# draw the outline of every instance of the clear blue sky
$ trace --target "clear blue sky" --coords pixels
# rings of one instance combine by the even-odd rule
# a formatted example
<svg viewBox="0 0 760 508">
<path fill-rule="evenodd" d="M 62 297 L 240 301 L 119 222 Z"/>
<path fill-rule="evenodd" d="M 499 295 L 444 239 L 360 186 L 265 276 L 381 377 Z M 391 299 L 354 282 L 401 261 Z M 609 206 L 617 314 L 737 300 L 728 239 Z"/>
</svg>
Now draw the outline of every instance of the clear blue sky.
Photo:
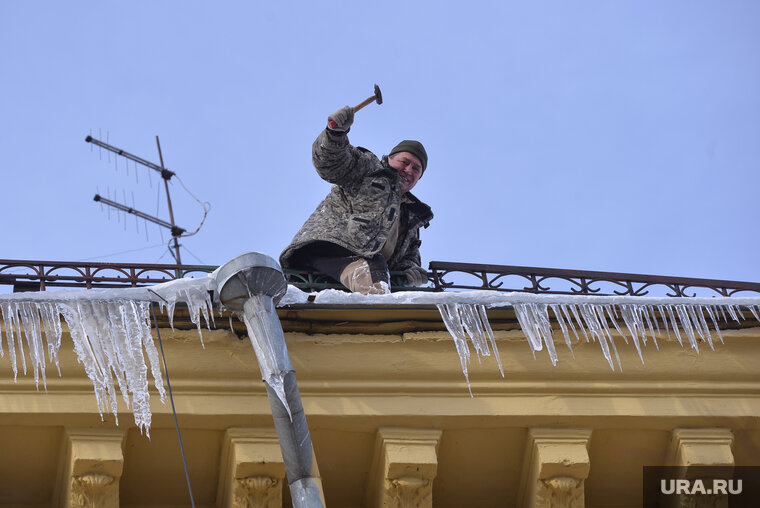
<svg viewBox="0 0 760 508">
<path fill-rule="evenodd" d="M 156 214 L 157 179 L 141 168 L 138 183 L 120 160 L 118 169 L 83 140 L 91 132 L 130 152 L 156 162 L 155 134 L 160 135 L 165 162 L 199 198 L 213 206 L 201 233 L 184 241 L 183 262 L 220 264 L 240 253 L 254 249 L 276 257 L 329 189 L 311 167 L 311 144 L 332 111 L 370 96 L 374 82 L 381 86 L 385 104 L 369 106 L 357 114 L 349 139 L 382 155 L 403 138 L 417 138 L 428 148 L 429 167 L 414 193 L 431 205 L 437 217 L 423 235 L 423 263 L 437 260 L 597 270 L 760 281 L 758 226 L 760 203 L 760 3 L 753 0 L 470 2 L 228 2 L 166 1 L 16 2 L 0 0 L 0 166 L 2 173 L 0 258 L 13 259 L 171 262 L 155 227 L 137 234 L 133 217 L 125 229 L 91 200 L 96 190 L 116 192 L 149 214 Z M 171 188 L 178 225 L 193 231 L 201 218 L 201 208 L 175 183 Z M 162 195 L 160 215 L 168 219 Z"/>
</svg>

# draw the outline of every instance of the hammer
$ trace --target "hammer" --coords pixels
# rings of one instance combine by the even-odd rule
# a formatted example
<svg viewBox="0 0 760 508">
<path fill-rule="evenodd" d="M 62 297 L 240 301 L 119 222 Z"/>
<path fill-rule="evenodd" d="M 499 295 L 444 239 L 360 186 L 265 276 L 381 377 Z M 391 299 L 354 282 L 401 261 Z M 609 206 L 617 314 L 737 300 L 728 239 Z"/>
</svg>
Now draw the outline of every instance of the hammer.
<svg viewBox="0 0 760 508">
<path fill-rule="evenodd" d="M 374 86 L 374 95 L 368 98 L 353 108 L 354 113 L 366 106 L 374 101 L 376 101 L 378 105 L 383 104 L 382 95 L 379 87 L 376 83 Z M 331 120 L 329 124 L 330 127 L 333 128 L 338 125 L 335 121 Z"/>
</svg>

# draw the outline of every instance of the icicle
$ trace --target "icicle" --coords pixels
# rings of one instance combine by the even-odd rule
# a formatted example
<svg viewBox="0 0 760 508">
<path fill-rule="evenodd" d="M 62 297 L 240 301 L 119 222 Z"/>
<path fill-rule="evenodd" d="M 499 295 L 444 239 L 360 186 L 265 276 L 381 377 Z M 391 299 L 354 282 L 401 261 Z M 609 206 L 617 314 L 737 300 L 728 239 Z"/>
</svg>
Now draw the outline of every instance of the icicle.
<svg viewBox="0 0 760 508">
<path fill-rule="evenodd" d="M 755 306 L 748 306 L 752 314 L 759 323 L 760 321 L 760 317 L 758 317 L 758 312 L 757 314 Z"/>
<path fill-rule="evenodd" d="M 668 339 L 671 337 L 668 323 L 668 319 L 665 313 L 664 307 L 662 305 L 658 305 L 657 308 L 659 311 L 667 333 Z"/>
<path fill-rule="evenodd" d="M 88 301 L 76 302 L 77 317 L 84 333 L 83 339 L 83 350 L 90 355 L 89 361 L 95 364 L 97 373 L 96 377 L 101 385 L 101 393 L 104 403 L 104 407 L 109 407 L 118 424 L 117 396 L 107 350 L 110 346 L 108 339 L 104 340 L 103 334 L 108 333 L 108 329 L 103 329 L 106 319 L 103 315 L 105 311 L 101 306 Z M 119 386 L 124 390 L 124 384 L 119 372 L 115 372 Z"/>
<path fill-rule="evenodd" d="M 652 336 L 653 341 L 656 349 L 659 350 L 659 347 L 656 336 L 658 334 L 662 334 L 652 305 L 646 305 L 646 317 Z M 652 324 L 653 322 L 656 332 L 652 329 Z"/>
<path fill-rule="evenodd" d="M 165 404 L 166 396 L 166 390 L 163 384 L 161 369 L 161 364 L 159 360 L 158 351 L 153 340 L 151 323 L 150 310 L 151 304 L 147 302 L 140 302 L 139 316 L 139 320 L 141 331 L 142 343 L 149 360 L 151 370 L 154 380 L 154 384 L 159 394 L 160 401 Z"/>
<path fill-rule="evenodd" d="M 587 343 L 589 343 L 589 338 L 586 331 L 585 327 L 583 325 L 583 321 L 579 315 L 578 307 L 574 304 L 569 305 L 569 306 L 577 323 L 579 326 L 585 338 Z"/>
<path fill-rule="evenodd" d="M 719 327 L 717 321 L 715 314 L 711 306 L 706 306 L 707 311 L 709 316 L 710 317 L 713 324 L 715 330 L 718 335 L 719 339 L 722 343 L 724 343 L 722 335 Z M 760 322 L 760 319 L 757 320 Z"/>
<path fill-rule="evenodd" d="M 671 322 L 671 326 L 673 330 L 680 345 L 683 347 L 683 343 L 678 327 L 678 322 L 674 315 L 673 311 L 673 307 L 667 304 L 666 309 L 669 315 Z"/>
<path fill-rule="evenodd" d="M 722 316 L 725 323 L 728 323 L 728 319 L 723 306 L 719 306 L 718 308 L 720 311 Z"/>
<path fill-rule="evenodd" d="M 621 316 L 632 337 L 633 342 L 639 357 L 642 364 L 644 364 L 644 362 L 639 338 L 640 333 L 644 341 L 646 340 L 645 333 L 641 325 L 640 316 L 637 316 L 635 309 L 632 309 L 630 305 L 622 304 L 621 306 Z M 625 337 L 623 333 L 618 328 L 618 332 Z"/>
<path fill-rule="evenodd" d="M 490 356 L 490 351 L 479 317 L 476 313 L 477 312 L 472 305 L 459 305 L 459 314 L 464 328 L 468 335 L 474 347 L 479 363 L 481 363 L 480 355 Z"/>
<path fill-rule="evenodd" d="M 471 386 L 469 380 L 468 366 L 470 361 L 470 353 L 467 341 L 468 334 L 480 362 L 480 355 L 489 356 L 492 349 L 496 358 L 500 373 L 504 376 L 503 368 L 493 333 L 488 320 L 484 306 L 478 305 L 453 303 L 451 304 L 436 304 L 446 327 L 454 340 L 457 351 L 459 355 L 463 373 L 466 379 L 469 391 L 472 396 Z"/>
<path fill-rule="evenodd" d="M 570 351 L 572 356 L 575 358 L 571 342 L 567 325 L 565 323 L 557 304 L 551 304 L 550 306 L 553 311 L 560 326 L 566 345 Z"/>
<path fill-rule="evenodd" d="M 553 339 L 553 333 L 548 314 L 548 306 L 545 304 L 531 304 L 533 313 L 538 315 L 538 321 L 540 324 L 540 329 L 549 355 L 553 365 L 557 366 L 558 358 Z"/>
<path fill-rule="evenodd" d="M 552 329 L 548 314 L 548 304 L 525 303 L 527 304 L 514 304 L 515 312 L 522 329 L 528 339 L 534 357 L 535 359 L 535 352 L 542 350 L 545 345 L 551 361 L 553 365 L 556 365 L 558 358 L 554 345 Z"/>
<path fill-rule="evenodd" d="M 715 350 L 710 331 L 708 326 L 704 317 L 703 306 L 696 306 L 690 311 L 697 317 L 699 325 L 699 329 L 702 329 L 700 334 L 704 340 L 706 340 L 711 350 Z"/>
<path fill-rule="evenodd" d="M 263 379 L 272 389 L 283 404 L 292 420 L 292 415 L 287 399 L 284 386 L 284 377 L 289 371 L 280 370 L 282 364 L 277 361 L 278 354 L 275 350 L 275 341 L 270 337 L 271 329 L 267 324 L 272 318 L 277 319 L 274 304 L 270 296 L 258 294 L 254 295 L 249 292 L 249 300 L 252 304 L 254 309 L 253 316 L 253 321 L 249 320 L 248 312 L 237 315 L 245 324 L 248 331 L 249 338 L 256 355 Z M 288 358 L 286 350 L 283 358 Z M 287 347 L 282 340 L 283 348 Z"/>
<path fill-rule="evenodd" d="M 477 310 L 479 314 L 484 330 L 489 340 L 502 377 L 504 377 L 504 372 L 502 364 L 497 346 L 495 342 L 495 338 L 488 319 L 484 305 L 476 305 Z"/>
<path fill-rule="evenodd" d="M 605 305 L 604 307 L 606 310 L 610 320 L 613 324 L 614 327 L 626 344 L 628 344 L 628 340 L 627 337 L 618 324 L 617 319 L 622 318 L 626 324 L 624 311 L 621 309 L 619 317 L 616 306 L 612 305 Z"/>
<path fill-rule="evenodd" d="M 739 324 L 741 323 L 735 310 L 734 306 L 729 304 L 725 306 L 731 318 L 737 322 Z"/>
<path fill-rule="evenodd" d="M 58 308 L 68 325 L 75 352 L 79 361 L 83 364 L 88 377 L 92 380 L 98 407 L 102 420 L 102 415 L 106 406 L 105 396 L 106 389 L 102 369 L 96 360 L 92 351 L 77 308 L 68 303 L 58 303 Z"/>
<path fill-rule="evenodd" d="M 685 306 L 685 311 L 686 311 L 694 330 L 701 340 L 701 342 L 707 342 L 708 340 L 704 333 L 700 322 L 698 317 L 695 312 L 694 307 L 689 305 L 690 306 Z"/>
<path fill-rule="evenodd" d="M 132 394 L 132 409 L 136 425 L 142 429 L 150 428 L 151 418 L 148 389 L 147 368 L 144 360 L 142 339 L 143 333 L 141 322 L 140 310 L 134 302 L 125 302 L 121 304 L 107 304 L 108 317 L 112 324 L 111 329 L 116 358 L 112 359 L 113 368 L 117 368 L 122 371 L 116 379 L 122 380 L 126 388 L 120 383 L 123 397 L 128 408 L 130 403 L 128 393 Z"/>
<path fill-rule="evenodd" d="M 22 324 L 21 319 L 19 313 L 19 308 L 17 303 L 13 308 L 12 319 L 14 320 L 16 331 L 16 345 L 18 354 L 21 358 L 24 376 L 27 374 L 27 369 L 26 358 L 24 350 L 22 335 Z"/>
<path fill-rule="evenodd" d="M 44 348 L 42 344 L 41 329 L 38 311 L 30 303 L 20 303 L 20 315 L 27 342 L 32 369 L 35 381 L 35 385 L 39 390 L 40 373 L 43 379 L 43 384 L 46 391 Z"/>
<path fill-rule="evenodd" d="M 566 304 L 560 304 L 559 306 L 563 313 L 565 317 L 568 324 L 573 332 L 577 342 L 581 342 L 579 336 L 573 323 L 573 321 L 567 308 L 569 306 Z"/>
<path fill-rule="evenodd" d="M 158 355 L 150 333 L 149 303 L 129 301 L 107 302 L 62 302 L 58 304 L 58 309 L 68 324 L 76 354 L 93 383 L 101 416 L 109 408 L 118 423 L 116 392 L 114 384 L 115 379 L 126 405 L 132 409 L 136 425 L 149 436 L 151 421 L 146 363 L 143 354 L 143 349 L 147 354 L 156 386 L 163 402 L 165 396 Z"/>
<path fill-rule="evenodd" d="M 613 353 L 615 354 L 616 360 L 619 368 L 622 372 L 622 365 L 616 345 L 607 324 L 607 320 L 604 313 L 603 307 L 600 305 L 593 305 L 592 307 L 598 318 L 606 335 L 609 340 L 609 344 Z"/>
<path fill-rule="evenodd" d="M 17 379 L 18 373 L 16 352 L 15 349 L 15 342 L 14 323 L 16 318 L 15 313 L 15 307 L 13 303 L 4 303 L 2 306 L 3 320 L 5 324 L 6 333 L 6 337 L 9 355 L 10 360 L 14 374 L 14 383 Z"/>
<path fill-rule="evenodd" d="M 586 324 L 593 336 L 597 340 L 610 367 L 614 372 L 614 366 L 610 349 L 600 323 L 598 316 L 594 310 L 594 306 L 590 304 L 585 303 L 580 306 L 580 312 L 583 317 Z"/>
<path fill-rule="evenodd" d="M 59 376 L 61 376 L 60 366 L 58 356 L 61 344 L 62 330 L 60 323 L 59 313 L 52 303 L 42 303 L 40 306 L 48 348 L 49 362 L 55 363 Z"/>
<path fill-rule="evenodd" d="M 447 329 L 451 335 L 455 343 L 455 347 L 460 358 L 460 362 L 470 395 L 473 396 L 468 373 L 468 367 L 470 360 L 470 354 L 465 335 L 463 326 L 459 317 L 458 310 L 458 304 L 455 303 L 451 304 L 438 304 L 436 305 Z"/>
<path fill-rule="evenodd" d="M 695 336 L 693 326 L 690 318 L 686 309 L 684 305 L 677 305 L 673 307 L 675 307 L 676 311 L 681 323 L 682 328 L 686 334 L 693 349 L 695 349 L 699 353 L 698 343 Z"/>
</svg>

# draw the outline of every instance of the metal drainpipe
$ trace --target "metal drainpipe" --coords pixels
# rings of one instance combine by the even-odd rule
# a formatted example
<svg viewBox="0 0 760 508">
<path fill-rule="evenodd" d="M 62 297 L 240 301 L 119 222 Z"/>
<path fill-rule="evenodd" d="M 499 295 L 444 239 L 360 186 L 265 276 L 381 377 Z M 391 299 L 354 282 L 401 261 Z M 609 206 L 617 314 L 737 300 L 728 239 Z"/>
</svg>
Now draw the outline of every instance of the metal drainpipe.
<svg viewBox="0 0 760 508">
<path fill-rule="evenodd" d="M 321 482 L 304 411 L 281 325 L 274 306 L 286 292 L 287 284 L 279 265 L 270 257 L 259 253 L 252 252 L 238 256 L 219 268 L 217 275 L 217 298 L 222 305 L 245 322 L 264 379 L 284 462 L 293 504 L 297 508 L 325 507 L 321 491 Z M 277 385 L 280 380 L 290 413 L 272 385 Z"/>
</svg>

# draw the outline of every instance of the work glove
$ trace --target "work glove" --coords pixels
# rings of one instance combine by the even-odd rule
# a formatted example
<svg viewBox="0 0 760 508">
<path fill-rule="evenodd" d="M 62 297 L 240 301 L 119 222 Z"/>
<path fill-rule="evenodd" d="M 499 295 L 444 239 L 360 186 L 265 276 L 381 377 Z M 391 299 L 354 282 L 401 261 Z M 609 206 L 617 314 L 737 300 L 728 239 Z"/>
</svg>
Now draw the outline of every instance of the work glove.
<svg viewBox="0 0 760 508">
<path fill-rule="evenodd" d="M 354 116 L 354 110 L 351 106 L 346 106 L 328 115 L 328 128 L 334 131 L 347 133 L 353 122 Z"/>
<path fill-rule="evenodd" d="M 406 277 L 407 281 L 409 287 L 420 286 L 426 284 L 428 281 L 428 272 L 424 269 L 418 266 L 414 266 L 403 271 Z"/>
</svg>

